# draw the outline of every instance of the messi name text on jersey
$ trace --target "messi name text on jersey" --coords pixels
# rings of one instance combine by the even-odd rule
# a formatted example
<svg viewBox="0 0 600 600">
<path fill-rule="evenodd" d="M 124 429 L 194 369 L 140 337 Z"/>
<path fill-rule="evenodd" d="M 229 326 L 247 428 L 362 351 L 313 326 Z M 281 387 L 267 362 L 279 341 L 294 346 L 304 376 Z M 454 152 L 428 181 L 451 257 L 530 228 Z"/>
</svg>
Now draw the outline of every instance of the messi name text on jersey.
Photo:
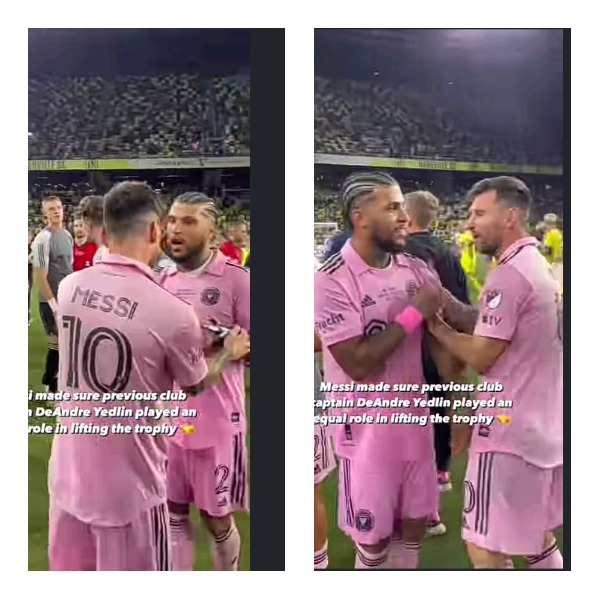
<svg viewBox="0 0 600 600">
<path fill-rule="evenodd" d="M 87 288 L 82 288 L 77 285 L 70 299 L 71 303 L 81 303 L 82 306 L 107 313 L 112 312 L 117 316 L 132 320 L 138 306 L 138 302 L 133 301 L 126 297 L 121 297 L 117 298 L 113 295 L 103 295 L 101 292 Z"/>
</svg>

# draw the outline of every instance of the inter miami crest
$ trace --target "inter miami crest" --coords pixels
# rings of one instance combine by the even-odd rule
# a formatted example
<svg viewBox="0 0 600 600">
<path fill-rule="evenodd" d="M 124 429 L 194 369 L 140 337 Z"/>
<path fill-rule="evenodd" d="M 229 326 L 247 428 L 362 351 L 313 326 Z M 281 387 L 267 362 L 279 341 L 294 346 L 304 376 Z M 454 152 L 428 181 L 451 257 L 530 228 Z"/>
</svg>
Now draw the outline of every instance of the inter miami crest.
<svg viewBox="0 0 600 600">
<path fill-rule="evenodd" d="M 367 532 L 372 530 L 374 526 L 374 517 L 372 513 L 364 509 L 362 509 L 357 512 L 355 519 L 355 526 L 357 530 L 363 532 Z"/>
<path fill-rule="evenodd" d="M 220 292 L 218 288 L 210 287 L 203 290 L 201 295 L 201 299 L 202 303 L 208 306 L 213 306 L 217 304 L 220 298 Z"/>
<path fill-rule="evenodd" d="M 370 336 L 376 335 L 378 333 L 384 331 L 387 326 L 387 323 L 378 319 L 374 319 L 369 322 L 365 328 L 365 335 Z"/>
</svg>

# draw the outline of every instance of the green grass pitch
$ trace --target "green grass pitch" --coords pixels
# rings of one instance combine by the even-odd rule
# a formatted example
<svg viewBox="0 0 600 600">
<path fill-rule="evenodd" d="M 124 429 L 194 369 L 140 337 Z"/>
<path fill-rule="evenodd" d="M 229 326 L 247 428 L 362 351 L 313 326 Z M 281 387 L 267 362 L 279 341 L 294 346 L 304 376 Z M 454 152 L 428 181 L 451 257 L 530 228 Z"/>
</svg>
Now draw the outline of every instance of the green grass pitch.
<svg viewBox="0 0 600 600">
<path fill-rule="evenodd" d="M 48 538 L 48 502 L 47 471 L 51 442 L 51 435 L 30 435 L 28 446 L 28 513 L 29 517 L 28 528 L 29 542 L 28 565 L 30 571 L 48 570 L 47 548 Z M 32 290 L 32 312 L 33 320 L 29 329 L 29 366 L 28 370 L 29 388 L 34 391 L 43 391 L 41 381 L 47 346 L 47 340 L 38 313 L 36 292 Z M 207 534 L 199 522 L 197 513 L 193 512 L 197 533 L 195 564 L 195 570 L 211 570 L 211 560 Z M 250 524 L 248 515 L 238 513 L 235 518 L 242 540 L 241 570 L 249 570 L 249 556 Z M 250 379 L 248 370 L 246 379 L 247 409 L 249 405 L 249 393 Z M 35 405 L 30 402 L 30 408 Z M 36 420 L 30 419 L 30 423 Z"/>
</svg>

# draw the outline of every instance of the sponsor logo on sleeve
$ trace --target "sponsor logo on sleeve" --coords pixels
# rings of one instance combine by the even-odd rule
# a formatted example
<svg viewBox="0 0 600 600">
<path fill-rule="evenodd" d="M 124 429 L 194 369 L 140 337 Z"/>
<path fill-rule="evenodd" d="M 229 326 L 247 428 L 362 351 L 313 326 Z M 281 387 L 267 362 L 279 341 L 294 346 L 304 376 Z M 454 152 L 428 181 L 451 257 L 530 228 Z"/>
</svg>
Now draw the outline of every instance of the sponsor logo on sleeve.
<svg viewBox="0 0 600 600">
<path fill-rule="evenodd" d="M 481 320 L 483 324 L 484 324 L 492 326 L 499 326 L 503 320 L 502 317 L 494 316 L 495 315 L 482 314 Z"/>
<path fill-rule="evenodd" d="M 188 351 L 188 359 L 191 366 L 196 366 L 200 363 L 202 356 L 202 349 L 200 348 L 193 348 Z"/>
</svg>

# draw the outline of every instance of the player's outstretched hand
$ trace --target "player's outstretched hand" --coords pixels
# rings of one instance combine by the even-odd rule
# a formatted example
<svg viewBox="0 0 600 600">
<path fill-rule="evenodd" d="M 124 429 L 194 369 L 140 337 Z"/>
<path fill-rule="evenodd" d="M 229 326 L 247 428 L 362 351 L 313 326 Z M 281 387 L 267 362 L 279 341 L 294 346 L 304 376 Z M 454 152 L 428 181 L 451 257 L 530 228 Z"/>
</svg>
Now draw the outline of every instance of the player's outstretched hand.
<svg viewBox="0 0 600 600">
<path fill-rule="evenodd" d="M 411 304 L 422 314 L 425 319 L 427 319 L 434 315 L 440 308 L 442 303 L 440 291 L 430 286 L 424 286 L 412 299 Z"/>
<path fill-rule="evenodd" d="M 468 424 L 462 423 L 453 424 L 451 430 L 451 455 L 452 459 L 456 458 L 466 451 L 470 443 L 472 433 L 472 429 Z"/>
<path fill-rule="evenodd" d="M 248 333 L 238 326 L 234 326 L 229 334 L 224 341 L 224 347 L 231 355 L 233 360 L 239 360 L 250 353 L 250 337 Z"/>
</svg>

